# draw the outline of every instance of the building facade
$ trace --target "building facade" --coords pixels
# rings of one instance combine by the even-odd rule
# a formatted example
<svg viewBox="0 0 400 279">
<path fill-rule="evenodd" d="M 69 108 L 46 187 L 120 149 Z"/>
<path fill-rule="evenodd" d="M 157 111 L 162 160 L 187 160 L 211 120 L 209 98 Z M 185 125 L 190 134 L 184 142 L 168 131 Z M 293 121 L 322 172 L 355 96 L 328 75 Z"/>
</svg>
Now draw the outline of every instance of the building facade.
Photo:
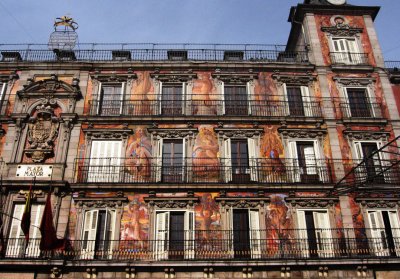
<svg viewBox="0 0 400 279">
<path fill-rule="evenodd" d="M 32 47 L 28 50 L 2 49 L 0 58 L 2 191 L 2 231 L 5 239 L 0 260 L 0 278 L 349 278 L 400 278 L 400 206 L 397 138 L 400 134 L 397 67 L 386 68 L 373 23 L 380 7 L 353 6 L 341 0 L 306 0 L 290 10 L 289 19 L 292 26 L 286 46 L 246 45 L 145 45 L 111 49 L 105 46 L 53 51 Z M 47 194 L 51 190 L 54 221 L 58 237 L 69 239 L 66 248 L 52 251 L 41 251 L 39 228 Z M 26 244 L 20 225 L 26 199 L 31 184 L 33 188 L 30 239 Z"/>
</svg>

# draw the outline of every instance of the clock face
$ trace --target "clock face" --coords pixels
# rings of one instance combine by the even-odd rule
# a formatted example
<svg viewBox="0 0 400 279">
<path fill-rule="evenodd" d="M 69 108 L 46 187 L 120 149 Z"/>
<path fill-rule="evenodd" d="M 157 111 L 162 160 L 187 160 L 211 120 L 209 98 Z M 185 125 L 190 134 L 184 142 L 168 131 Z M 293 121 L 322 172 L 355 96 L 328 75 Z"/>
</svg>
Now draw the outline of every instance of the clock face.
<svg viewBox="0 0 400 279">
<path fill-rule="evenodd" d="M 342 5 L 346 3 L 346 0 L 327 0 L 328 2 L 334 5 Z"/>
</svg>

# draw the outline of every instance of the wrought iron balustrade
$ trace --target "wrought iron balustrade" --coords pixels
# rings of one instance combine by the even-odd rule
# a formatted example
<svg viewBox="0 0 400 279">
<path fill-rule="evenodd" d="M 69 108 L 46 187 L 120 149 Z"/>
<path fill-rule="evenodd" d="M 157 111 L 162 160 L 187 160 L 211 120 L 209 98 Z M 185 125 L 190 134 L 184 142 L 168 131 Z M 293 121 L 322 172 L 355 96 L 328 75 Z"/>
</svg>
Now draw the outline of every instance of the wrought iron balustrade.
<svg viewBox="0 0 400 279">
<path fill-rule="evenodd" d="M 363 53 L 343 52 L 330 52 L 331 63 L 335 65 L 343 64 L 350 65 L 368 65 L 369 63 L 369 54 L 367 53 Z"/>
<path fill-rule="evenodd" d="M 382 107 L 380 103 L 372 103 L 367 100 L 364 101 L 366 102 L 351 102 L 343 103 L 343 102 L 339 104 L 342 114 L 343 119 L 349 119 L 353 118 L 358 119 L 379 119 L 383 117 L 382 114 Z"/>
<path fill-rule="evenodd" d="M 273 159 L 263 158 L 251 158 L 245 163 L 236 163 L 229 158 L 158 158 L 150 157 L 143 158 L 130 157 L 126 158 L 101 158 L 83 159 L 77 158 L 75 161 L 75 182 L 80 183 L 201 183 L 236 183 L 243 184 L 250 183 L 273 184 L 304 183 L 314 184 L 329 183 L 333 183 L 334 179 L 332 160 L 316 159 L 308 159 L 307 161 L 285 158 L 277 158 Z M 175 162 L 171 166 L 170 162 Z"/>
<path fill-rule="evenodd" d="M 320 259 L 337 259 L 396 258 L 400 257 L 400 228 L 388 228 L 332 229 L 316 229 L 277 229 L 232 231 L 234 230 L 207 230 L 183 231 L 179 230 L 157 231 L 157 235 L 165 235 L 159 239 L 111 240 L 71 240 L 64 250 L 46 251 L 40 251 L 39 246 L 40 239 L 31 239 L 25 251 L 25 238 L 13 239 L 5 239 L 5 247 L 0 257 L 18 259 L 51 259 L 78 260 L 136 261 L 199 260 L 207 261 L 212 260 L 255 260 L 288 259 L 297 260 Z M 170 237 L 175 234 L 181 237 Z"/>
<path fill-rule="evenodd" d="M 266 62 L 291 63 L 308 63 L 308 55 L 307 51 L 287 51 L 283 45 L 255 45 L 248 44 L 244 45 L 220 44 L 79 44 L 75 50 L 68 51 L 52 50 L 47 49 L 47 45 L 34 44 L 26 45 L 0 44 L 0 62 L 11 62 L 15 61 L 24 62 L 50 62 L 59 61 L 64 62 L 71 61 L 94 62 L 119 61 L 117 62 L 130 61 L 228 61 L 238 62 L 243 61 Z"/>
<path fill-rule="evenodd" d="M 234 116 L 240 116 L 245 115 L 257 117 L 322 117 L 321 105 L 319 101 L 314 100 L 304 101 L 301 104 L 285 101 L 283 96 L 254 96 L 254 99 L 261 99 L 259 100 L 247 100 L 232 102 L 228 102 L 224 101 L 224 97 L 220 95 L 206 95 L 207 99 L 202 95 L 194 95 L 177 96 L 173 101 L 169 100 L 163 100 L 163 95 L 134 95 L 127 95 L 122 98 L 117 95 L 116 100 L 109 100 L 108 98 L 103 100 L 90 100 L 91 115 L 112 116 L 145 116 L 152 115 L 175 116 L 181 116 L 185 115 L 192 116 L 215 116 L 219 115 Z M 268 98 L 268 100 L 264 100 L 260 98 Z"/>
</svg>

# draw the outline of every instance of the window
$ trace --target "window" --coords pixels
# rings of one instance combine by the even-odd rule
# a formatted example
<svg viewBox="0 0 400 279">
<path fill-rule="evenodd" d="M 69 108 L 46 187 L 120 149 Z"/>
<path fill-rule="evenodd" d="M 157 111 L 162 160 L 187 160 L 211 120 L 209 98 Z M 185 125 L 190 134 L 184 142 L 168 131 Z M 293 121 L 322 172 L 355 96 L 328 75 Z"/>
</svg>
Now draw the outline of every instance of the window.
<svg viewBox="0 0 400 279">
<path fill-rule="evenodd" d="M 384 165 L 384 161 L 383 154 L 377 152 L 379 148 L 383 146 L 383 143 L 379 141 L 356 141 L 354 143 L 356 155 L 356 163 L 362 162 L 364 159 L 365 161 L 361 166 L 356 169 L 358 171 L 357 175 L 371 183 L 385 183 L 382 167 Z"/>
<path fill-rule="evenodd" d="M 223 158 L 225 179 L 226 182 L 236 182 L 240 183 L 258 180 L 257 157 L 258 151 L 257 153 L 258 148 L 256 144 L 256 140 L 252 138 L 244 139 L 236 139 L 226 138 L 224 141 L 224 152 L 225 158 Z"/>
<path fill-rule="evenodd" d="M 299 236 L 298 243 L 300 250 L 305 257 L 330 257 L 334 256 L 335 250 L 334 252 L 332 233 L 331 229 L 329 216 L 327 210 L 297 210 L 298 236 Z"/>
<path fill-rule="evenodd" d="M 3 110 L 3 107 L 5 103 L 4 98 L 5 98 L 6 90 L 7 83 L 6 82 L 2 83 L 0 81 L 0 112 L 4 111 Z"/>
<path fill-rule="evenodd" d="M 224 84 L 224 114 L 229 115 L 248 115 L 251 110 L 248 98 L 249 93 L 246 84 Z"/>
<path fill-rule="evenodd" d="M 359 52 L 356 40 L 355 38 L 333 38 L 332 40 L 334 52 L 333 54 L 333 58 L 335 63 L 354 64 L 359 64 L 363 63 L 363 58 Z"/>
<path fill-rule="evenodd" d="M 113 246 L 114 235 L 115 229 L 116 215 L 115 210 L 105 209 L 98 209 L 94 210 L 89 210 L 85 212 L 83 224 L 82 239 L 81 247 L 82 252 L 81 257 L 84 259 L 104 258 L 103 259 L 111 258 L 112 254 L 111 254 Z"/>
<path fill-rule="evenodd" d="M 121 152 L 122 142 L 114 140 L 110 141 L 104 140 L 93 140 L 91 145 L 91 149 L 88 174 L 87 182 L 104 182 L 108 183 L 113 182 L 118 182 L 121 169 Z"/>
<path fill-rule="evenodd" d="M 99 88 L 98 97 L 99 99 L 97 105 L 97 114 L 102 115 L 107 115 L 109 116 L 122 114 L 124 93 L 125 87 L 125 83 L 119 83 L 115 84 L 109 83 L 103 83 L 105 84 L 100 83 Z"/>
<path fill-rule="evenodd" d="M 380 256 L 396 256 L 400 255 L 399 251 L 400 245 L 400 225 L 397 211 L 393 210 L 368 210 L 368 220 L 370 225 L 371 243 L 376 254 Z"/>
<path fill-rule="evenodd" d="M 235 258 L 251 258 L 255 259 L 261 257 L 261 241 L 260 220 L 259 211 L 255 209 L 239 209 L 231 208 L 227 210 L 228 216 L 228 226 L 231 232 L 231 236 L 225 236 L 224 239 L 232 239 L 231 248 L 233 250 L 233 254 Z"/>
<path fill-rule="evenodd" d="M 181 182 L 185 180 L 186 176 L 185 170 L 186 144 L 186 138 L 180 139 L 162 139 L 162 138 L 156 141 L 157 146 L 156 150 L 155 155 L 157 162 L 157 166 L 156 181 L 171 182 Z"/>
<path fill-rule="evenodd" d="M 186 83 L 161 83 L 160 81 L 161 93 L 159 96 L 160 106 L 160 114 L 165 115 L 180 115 L 184 114 L 185 110 Z"/>
<path fill-rule="evenodd" d="M 313 116 L 311 105 L 310 96 L 309 90 L 307 86 L 300 86 L 286 85 L 285 83 L 285 91 L 287 100 L 288 112 L 288 116 Z"/>
<path fill-rule="evenodd" d="M 25 237 L 21 229 L 21 220 L 24 212 L 25 204 L 15 204 L 10 227 L 9 238 L 7 245 L 6 253 L 7 257 L 35 257 L 39 256 L 40 252 L 39 246 L 40 240 L 41 235 L 39 230 L 42 214 L 44 209 L 44 205 L 33 204 L 31 210 L 31 224 L 29 234 L 30 238 L 29 243 L 25 251 Z"/>
<path fill-rule="evenodd" d="M 317 140 L 310 140 L 306 141 L 289 141 L 289 154 L 291 169 L 288 171 L 290 179 L 294 182 L 311 183 L 328 181 L 329 179 L 328 172 L 325 166 L 325 162 L 322 158 L 319 145 Z"/>
<path fill-rule="evenodd" d="M 195 239 L 194 235 L 195 229 L 194 211 L 160 211 L 156 212 L 155 225 L 155 240 L 154 251 L 156 260 L 175 259 L 187 259 L 194 258 L 194 243 Z"/>
<path fill-rule="evenodd" d="M 368 118 L 375 117 L 375 112 L 372 106 L 369 91 L 367 88 L 345 88 L 345 97 L 347 104 L 344 109 L 344 113 L 347 117 Z"/>
</svg>

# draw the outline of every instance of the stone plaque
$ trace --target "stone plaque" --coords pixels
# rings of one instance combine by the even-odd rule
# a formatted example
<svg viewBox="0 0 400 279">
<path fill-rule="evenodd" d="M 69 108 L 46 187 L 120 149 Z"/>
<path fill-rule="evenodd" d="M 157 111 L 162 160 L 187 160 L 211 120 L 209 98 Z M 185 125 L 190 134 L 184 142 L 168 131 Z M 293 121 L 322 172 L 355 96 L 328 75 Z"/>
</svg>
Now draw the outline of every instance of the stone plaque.
<svg viewBox="0 0 400 279">
<path fill-rule="evenodd" d="M 18 165 L 16 173 L 16 177 L 51 177 L 52 174 L 53 166 L 49 165 Z"/>
</svg>

